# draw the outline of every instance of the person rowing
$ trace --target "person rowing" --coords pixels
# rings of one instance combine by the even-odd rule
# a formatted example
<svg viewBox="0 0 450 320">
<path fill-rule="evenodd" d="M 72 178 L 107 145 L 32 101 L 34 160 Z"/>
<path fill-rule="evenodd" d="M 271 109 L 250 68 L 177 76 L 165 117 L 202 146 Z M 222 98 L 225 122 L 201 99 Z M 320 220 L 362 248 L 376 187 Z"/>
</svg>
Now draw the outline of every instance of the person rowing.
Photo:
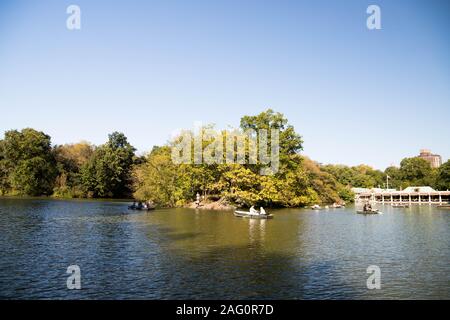
<svg viewBox="0 0 450 320">
<path fill-rule="evenodd" d="M 260 213 L 253 207 L 255 206 L 251 206 L 250 210 L 250 214 L 255 215 L 259 215 Z"/>
<path fill-rule="evenodd" d="M 369 202 L 365 203 L 365 204 L 363 208 L 363 211 L 368 212 L 366 211 L 371 211 L 373 210 Z"/>
</svg>

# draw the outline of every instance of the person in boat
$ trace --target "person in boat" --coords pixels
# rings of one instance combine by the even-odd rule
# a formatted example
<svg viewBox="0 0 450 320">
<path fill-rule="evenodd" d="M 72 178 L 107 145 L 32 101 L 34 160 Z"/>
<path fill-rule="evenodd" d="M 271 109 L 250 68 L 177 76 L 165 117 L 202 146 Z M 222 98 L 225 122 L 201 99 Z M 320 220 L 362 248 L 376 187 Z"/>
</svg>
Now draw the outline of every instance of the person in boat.
<svg viewBox="0 0 450 320">
<path fill-rule="evenodd" d="M 266 215 L 267 214 L 263 207 L 260 207 L 260 214 L 262 215 Z"/>
<path fill-rule="evenodd" d="M 364 212 L 371 211 L 372 211 L 372 208 L 369 202 L 368 202 L 364 205 L 363 210 Z"/>
<path fill-rule="evenodd" d="M 137 209 L 142 209 L 143 207 L 143 205 L 141 201 L 139 201 L 137 207 Z"/>
<path fill-rule="evenodd" d="M 133 201 L 133 204 L 131 205 L 131 209 L 135 209 L 136 207 L 136 201 Z"/>
<path fill-rule="evenodd" d="M 254 214 L 255 215 L 260 213 L 253 207 L 255 206 L 251 206 L 250 210 L 250 214 Z"/>
</svg>

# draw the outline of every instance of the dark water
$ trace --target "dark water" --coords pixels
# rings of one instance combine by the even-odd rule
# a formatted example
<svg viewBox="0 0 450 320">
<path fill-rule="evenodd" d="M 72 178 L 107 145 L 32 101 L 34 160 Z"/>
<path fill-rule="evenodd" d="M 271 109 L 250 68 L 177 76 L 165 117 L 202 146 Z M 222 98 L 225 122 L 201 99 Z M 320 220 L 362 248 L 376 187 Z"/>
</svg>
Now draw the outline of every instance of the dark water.
<svg viewBox="0 0 450 320">
<path fill-rule="evenodd" d="M 305 210 L 276 210 L 274 220 L 247 220 L 234 217 L 231 212 L 210 212 L 181 209 L 158 210 L 150 213 L 127 212 L 125 203 L 74 201 L 0 199 L 0 298 L 117 299 L 272 299 L 450 299 L 450 211 L 424 206 L 407 209 L 395 209 L 385 206 L 383 215 L 364 216 L 355 214 L 354 208 L 317 211 Z M 67 266 L 75 264 L 81 267 L 81 290 L 67 290 Z M 365 271 L 370 264 L 381 268 L 381 290 L 368 290 L 366 284 L 369 275 Z"/>
</svg>

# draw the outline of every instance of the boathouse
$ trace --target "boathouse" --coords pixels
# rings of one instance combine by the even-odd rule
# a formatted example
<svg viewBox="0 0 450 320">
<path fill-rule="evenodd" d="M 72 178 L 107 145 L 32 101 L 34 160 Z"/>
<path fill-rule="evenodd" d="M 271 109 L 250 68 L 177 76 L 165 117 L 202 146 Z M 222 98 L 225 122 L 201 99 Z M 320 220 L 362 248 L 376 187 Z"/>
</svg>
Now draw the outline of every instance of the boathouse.
<svg viewBox="0 0 450 320">
<path fill-rule="evenodd" d="M 370 200 L 379 203 L 397 203 L 420 204 L 443 204 L 450 203 L 450 191 L 438 191 L 428 186 L 419 186 L 417 187 L 409 187 L 403 190 L 386 189 L 376 188 L 369 189 L 361 188 L 354 188 L 352 189 L 355 194 L 355 201 L 366 201 Z"/>
</svg>

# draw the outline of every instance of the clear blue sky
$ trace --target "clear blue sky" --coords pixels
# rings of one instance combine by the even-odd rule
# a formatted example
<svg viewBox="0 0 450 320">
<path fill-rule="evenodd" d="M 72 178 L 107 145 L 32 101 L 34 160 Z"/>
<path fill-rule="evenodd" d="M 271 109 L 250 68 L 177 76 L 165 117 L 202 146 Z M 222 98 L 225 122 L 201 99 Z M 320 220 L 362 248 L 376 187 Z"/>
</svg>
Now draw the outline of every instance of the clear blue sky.
<svg viewBox="0 0 450 320">
<path fill-rule="evenodd" d="M 8 1 L 0 0 L 0 131 L 31 127 L 47 132 L 57 144 L 87 140 L 97 144 L 105 142 L 109 133 L 116 130 L 124 132 L 141 153 L 150 149 L 153 145 L 166 143 L 174 129 L 192 127 L 195 121 L 237 126 L 242 115 L 256 114 L 269 107 L 285 114 L 305 140 L 303 153 L 322 163 L 368 164 L 381 169 L 406 157 L 417 155 L 420 148 L 429 148 L 447 160 L 450 154 L 450 1 L 333 1 L 209 1 L 96 1 L 92 0 Z M 80 5 L 82 13 L 82 29 L 77 31 L 66 30 L 66 7 L 71 4 Z M 366 8 L 370 3 L 381 6 L 382 30 L 369 31 L 366 27 Z"/>
</svg>

